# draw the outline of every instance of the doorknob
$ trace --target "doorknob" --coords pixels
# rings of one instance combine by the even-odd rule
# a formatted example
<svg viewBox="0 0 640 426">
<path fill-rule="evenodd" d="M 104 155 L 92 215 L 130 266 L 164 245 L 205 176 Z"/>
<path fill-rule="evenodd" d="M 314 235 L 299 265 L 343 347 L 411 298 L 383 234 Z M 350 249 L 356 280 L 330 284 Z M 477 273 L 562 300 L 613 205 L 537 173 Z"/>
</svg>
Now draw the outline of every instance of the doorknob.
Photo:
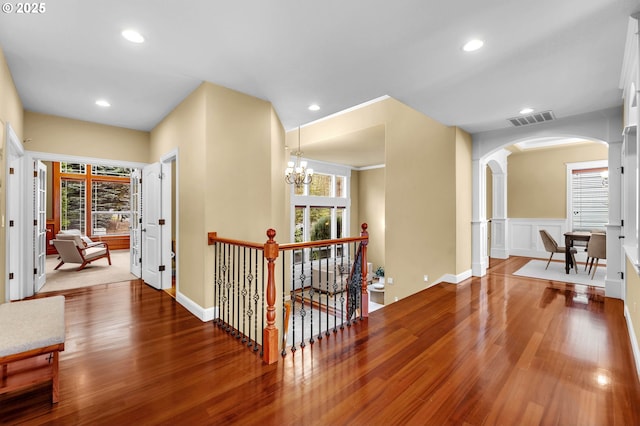
<svg viewBox="0 0 640 426">
<path fill-rule="evenodd" d="M 142 232 L 146 232 L 146 228 L 142 228 L 141 230 Z"/>
</svg>

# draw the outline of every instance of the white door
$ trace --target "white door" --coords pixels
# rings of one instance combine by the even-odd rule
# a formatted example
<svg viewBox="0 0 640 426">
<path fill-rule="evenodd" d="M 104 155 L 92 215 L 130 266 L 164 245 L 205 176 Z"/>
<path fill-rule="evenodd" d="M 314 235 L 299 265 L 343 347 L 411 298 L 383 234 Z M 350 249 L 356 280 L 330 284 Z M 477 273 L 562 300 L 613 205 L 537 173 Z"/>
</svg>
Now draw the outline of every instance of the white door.
<svg viewBox="0 0 640 426">
<path fill-rule="evenodd" d="M 47 168 L 40 160 L 36 164 L 34 176 L 34 192 L 35 196 L 34 211 L 34 234 L 34 278 L 35 292 L 39 291 L 45 283 L 46 279 L 46 216 L 46 204 Z"/>
<path fill-rule="evenodd" d="M 162 253 L 161 249 L 162 245 L 161 233 L 162 203 L 162 167 L 161 163 L 155 163 L 148 166 L 144 167 L 142 175 L 142 258 L 142 278 L 144 282 L 153 287 L 158 289 L 162 289 L 162 276 L 161 272 L 162 264 Z"/>
<path fill-rule="evenodd" d="M 131 175 L 131 179 L 130 200 L 131 204 L 130 229 L 130 272 L 139 278 L 141 277 L 142 273 L 141 231 L 142 227 L 141 226 L 141 172 L 139 169 L 135 169 Z"/>
<path fill-rule="evenodd" d="M 7 268 L 5 278 L 7 283 L 5 300 L 0 300 L 0 303 L 11 300 L 18 300 L 31 295 L 27 289 L 31 281 L 27 276 L 27 261 L 25 249 L 27 245 L 24 235 L 31 226 L 27 227 L 29 221 L 25 204 L 28 192 L 24 190 L 25 182 L 24 163 L 25 165 L 24 150 L 22 144 L 9 124 L 7 124 L 6 139 L 7 158 L 6 181 L 6 222 L 4 226 L 8 226 L 5 251 Z M 33 198 L 29 195 L 28 199 Z"/>
</svg>

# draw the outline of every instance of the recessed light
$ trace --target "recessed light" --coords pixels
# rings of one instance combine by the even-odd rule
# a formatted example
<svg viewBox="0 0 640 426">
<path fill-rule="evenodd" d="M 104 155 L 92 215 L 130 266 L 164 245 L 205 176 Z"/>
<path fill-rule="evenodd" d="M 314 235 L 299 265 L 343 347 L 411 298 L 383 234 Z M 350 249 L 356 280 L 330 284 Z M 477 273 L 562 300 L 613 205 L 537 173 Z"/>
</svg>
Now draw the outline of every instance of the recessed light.
<svg viewBox="0 0 640 426">
<path fill-rule="evenodd" d="M 320 110 L 320 106 L 316 104 L 313 104 L 308 107 L 308 109 L 311 111 L 316 111 Z"/>
<path fill-rule="evenodd" d="M 109 107 L 112 105 L 109 102 L 103 99 L 100 99 L 95 102 L 96 105 L 103 107 Z"/>
<path fill-rule="evenodd" d="M 534 110 L 533 108 L 527 107 L 519 111 L 520 114 L 524 115 L 532 113 Z"/>
<path fill-rule="evenodd" d="M 127 40 L 133 43 L 143 43 L 145 40 L 143 36 L 138 32 L 134 30 L 129 29 L 127 30 L 122 31 L 121 35 Z"/>
<path fill-rule="evenodd" d="M 483 47 L 484 43 L 482 40 L 478 39 L 475 39 L 468 41 L 462 48 L 464 51 L 469 52 L 475 51 Z"/>
</svg>

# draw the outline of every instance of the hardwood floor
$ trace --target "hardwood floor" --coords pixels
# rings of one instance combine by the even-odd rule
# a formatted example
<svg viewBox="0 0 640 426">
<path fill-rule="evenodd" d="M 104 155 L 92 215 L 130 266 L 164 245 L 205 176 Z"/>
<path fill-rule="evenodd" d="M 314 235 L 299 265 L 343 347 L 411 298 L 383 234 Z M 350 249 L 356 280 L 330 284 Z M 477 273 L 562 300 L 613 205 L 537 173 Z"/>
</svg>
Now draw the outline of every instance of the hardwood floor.
<svg viewBox="0 0 640 426">
<path fill-rule="evenodd" d="M 635 369 L 621 301 L 605 298 L 602 289 L 511 276 L 529 259 L 513 257 L 507 261 L 493 262 L 487 277 L 471 279 L 460 285 L 440 284 L 372 313 L 368 320 L 286 357 L 284 361 L 266 367 L 256 356 L 211 323 L 201 323 L 165 293 L 134 281 L 65 292 L 67 333 L 66 348 L 60 358 L 60 403 L 51 406 L 47 386 L 0 398 L 0 421 L 4 423 L 39 424 L 325 424 L 329 425 L 466 424 L 640 425 L 640 385 Z"/>
</svg>

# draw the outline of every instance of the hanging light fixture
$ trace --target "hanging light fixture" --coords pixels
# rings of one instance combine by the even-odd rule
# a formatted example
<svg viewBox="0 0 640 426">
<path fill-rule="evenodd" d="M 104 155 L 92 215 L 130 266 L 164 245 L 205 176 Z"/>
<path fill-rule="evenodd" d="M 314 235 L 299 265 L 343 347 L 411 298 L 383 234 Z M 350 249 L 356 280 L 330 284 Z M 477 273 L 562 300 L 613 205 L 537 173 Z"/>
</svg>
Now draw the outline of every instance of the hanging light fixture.
<svg viewBox="0 0 640 426">
<path fill-rule="evenodd" d="M 311 183 L 313 178 L 313 169 L 307 167 L 307 162 L 301 159 L 303 154 L 300 148 L 300 126 L 298 129 L 298 149 L 295 153 L 296 158 L 295 161 L 289 161 L 285 173 L 285 181 L 289 184 L 295 184 L 296 188 L 299 188 L 303 185 L 307 185 Z"/>
</svg>

